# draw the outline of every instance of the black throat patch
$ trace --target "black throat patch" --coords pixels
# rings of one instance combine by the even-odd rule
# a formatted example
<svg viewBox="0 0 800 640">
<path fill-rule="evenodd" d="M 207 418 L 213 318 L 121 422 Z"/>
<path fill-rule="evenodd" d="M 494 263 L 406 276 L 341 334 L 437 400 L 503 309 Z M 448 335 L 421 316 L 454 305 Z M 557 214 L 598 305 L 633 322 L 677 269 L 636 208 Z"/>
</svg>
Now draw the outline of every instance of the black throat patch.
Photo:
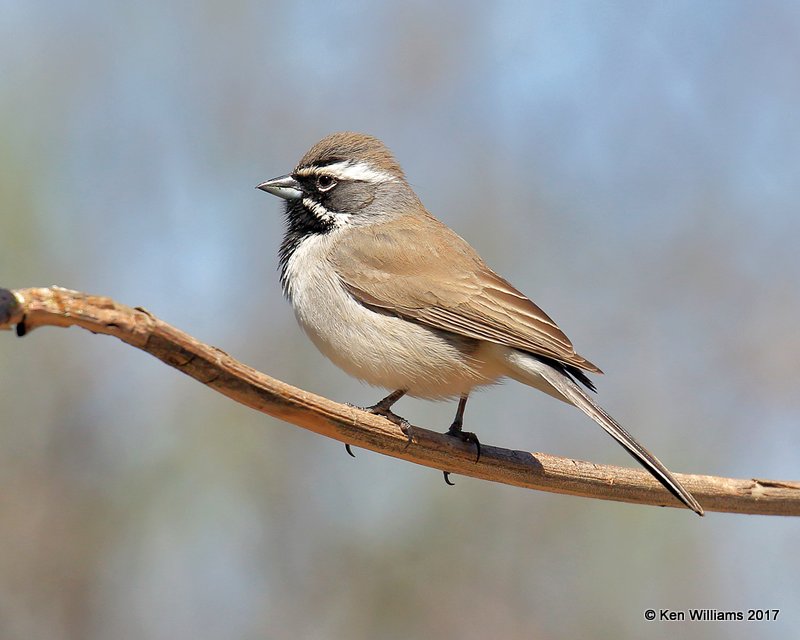
<svg viewBox="0 0 800 640">
<path fill-rule="evenodd" d="M 322 220 L 312 212 L 300 200 L 286 201 L 285 215 L 286 223 L 286 231 L 279 250 L 279 266 L 280 280 L 283 293 L 288 297 L 287 269 L 289 260 L 303 240 L 313 235 L 325 234 L 333 230 L 335 226 L 332 220 Z"/>
</svg>

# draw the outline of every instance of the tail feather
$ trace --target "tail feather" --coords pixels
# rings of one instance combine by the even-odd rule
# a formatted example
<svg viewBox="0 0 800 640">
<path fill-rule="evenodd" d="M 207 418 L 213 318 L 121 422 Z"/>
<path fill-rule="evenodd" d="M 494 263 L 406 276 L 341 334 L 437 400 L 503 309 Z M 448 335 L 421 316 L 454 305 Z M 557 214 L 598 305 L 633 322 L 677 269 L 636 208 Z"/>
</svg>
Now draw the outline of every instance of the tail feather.
<svg viewBox="0 0 800 640">
<path fill-rule="evenodd" d="M 508 361 L 512 368 L 511 377 L 530 385 L 542 389 L 542 380 L 556 393 L 548 392 L 579 408 L 596 422 L 624 448 L 633 457 L 643 466 L 674 496 L 701 517 L 705 513 L 697 501 L 656 457 L 636 441 L 633 436 L 618 423 L 603 409 L 577 384 L 569 376 L 531 355 L 516 351 L 509 356 Z"/>
</svg>

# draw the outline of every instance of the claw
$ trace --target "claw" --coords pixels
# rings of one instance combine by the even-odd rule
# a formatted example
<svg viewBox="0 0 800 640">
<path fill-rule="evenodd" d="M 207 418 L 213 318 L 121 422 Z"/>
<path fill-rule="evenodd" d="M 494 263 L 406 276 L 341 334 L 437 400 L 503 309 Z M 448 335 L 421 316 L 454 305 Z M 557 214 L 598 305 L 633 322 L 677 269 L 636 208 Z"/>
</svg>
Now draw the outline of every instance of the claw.
<svg viewBox="0 0 800 640">
<path fill-rule="evenodd" d="M 354 458 L 356 457 L 352 451 L 349 444 L 345 443 L 345 448 L 348 454 Z"/>
<path fill-rule="evenodd" d="M 451 426 L 446 435 L 458 438 L 462 441 L 467 443 L 471 443 L 475 445 L 477 452 L 475 463 L 479 462 L 481 455 L 481 445 L 479 440 L 475 433 L 461 431 L 460 426 L 455 424 Z"/>
<path fill-rule="evenodd" d="M 446 435 L 459 438 L 461 441 L 475 444 L 477 450 L 476 463 L 480 460 L 481 452 L 481 446 L 478 438 L 475 433 L 462 431 L 463 417 L 468 395 L 462 395 L 459 402 L 455 418 Z"/>
<path fill-rule="evenodd" d="M 404 418 L 391 411 L 391 406 L 406 393 L 402 390 L 397 390 L 374 405 L 366 407 L 360 407 L 349 403 L 345 403 L 349 406 L 375 415 L 380 415 L 399 427 L 406 436 L 408 440 L 406 448 L 412 443 L 412 425 Z M 348 452 L 353 455 L 348 445 L 346 445 Z"/>
<path fill-rule="evenodd" d="M 443 471 L 444 479 L 445 483 L 450 486 L 455 486 L 455 483 L 450 481 L 449 477 L 451 472 Z"/>
<path fill-rule="evenodd" d="M 384 417 L 403 429 L 409 425 L 408 421 L 392 412 L 390 407 L 406 393 L 402 390 L 397 390 L 381 400 L 377 403 L 371 406 L 365 407 L 361 407 L 348 403 L 346 405 L 363 411 Z"/>
<path fill-rule="evenodd" d="M 404 434 L 406 435 L 407 439 L 406 450 L 413 442 L 413 426 L 409 422 L 404 420 L 404 424 L 401 424 L 400 427 Z"/>
<path fill-rule="evenodd" d="M 391 422 L 405 430 L 410 424 L 407 420 L 388 409 L 384 409 L 379 407 L 374 406 L 361 409 L 372 414 L 381 416 L 387 419 Z"/>
</svg>

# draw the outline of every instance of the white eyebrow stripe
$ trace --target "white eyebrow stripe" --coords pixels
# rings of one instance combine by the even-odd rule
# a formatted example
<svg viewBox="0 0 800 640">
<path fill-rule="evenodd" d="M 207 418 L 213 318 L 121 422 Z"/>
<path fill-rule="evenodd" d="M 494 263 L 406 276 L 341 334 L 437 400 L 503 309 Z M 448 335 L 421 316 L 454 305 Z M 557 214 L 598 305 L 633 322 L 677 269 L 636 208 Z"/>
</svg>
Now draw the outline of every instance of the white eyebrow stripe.
<svg viewBox="0 0 800 640">
<path fill-rule="evenodd" d="M 353 162 L 348 160 L 321 167 L 316 167 L 312 166 L 299 169 L 296 173 L 301 176 L 320 175 L 327 175 L 339 180 L 345 180 L 360 181 L 374 183 L 382 183 L 394 181 L 397 179 L 394 175 L 376 169 L 366 162 Z"/>
</svg>

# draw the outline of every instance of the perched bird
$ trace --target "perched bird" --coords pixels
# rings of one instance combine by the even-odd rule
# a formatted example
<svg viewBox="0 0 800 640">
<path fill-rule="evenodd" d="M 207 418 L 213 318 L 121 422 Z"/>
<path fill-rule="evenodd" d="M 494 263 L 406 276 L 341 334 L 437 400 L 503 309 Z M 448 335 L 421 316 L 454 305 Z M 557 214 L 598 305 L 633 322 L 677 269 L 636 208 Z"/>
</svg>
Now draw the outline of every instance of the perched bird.
<svg viewBox="0 0 800 640">
<path fill-rule="evenodd" d="M 281 285 L 301 326 L 320 351 L 348 374 L 377 386 L 392 389 L 392 393 L 368 410 L 404 424 L 390 409 L 404 395 L 432 399 L 460 397 L 457 412 L 448 434 L 476 444 L 480 457 L 480 443 L 475 435 L 462 430 L 464 410 L 470 391 L 508 376 L 579 408 L 601 426 L 678 499 L 701 516 L 702 507 L 657 458 L 650 453 L 592 399 L 584 389 L 596 390 L 586 373 L 602 373 L 598 367 L 576 353 L 569 339 L 548 315 L 488 266 L 468 243 L 428 212 L 408 183 L 396 159 L 378 138 L 347 131 L 327 136 L 309 150 L 291 173 L 266 181 L 256 187 L 286 200 L 286 232 L 279 251 Z"/>
</svg>

